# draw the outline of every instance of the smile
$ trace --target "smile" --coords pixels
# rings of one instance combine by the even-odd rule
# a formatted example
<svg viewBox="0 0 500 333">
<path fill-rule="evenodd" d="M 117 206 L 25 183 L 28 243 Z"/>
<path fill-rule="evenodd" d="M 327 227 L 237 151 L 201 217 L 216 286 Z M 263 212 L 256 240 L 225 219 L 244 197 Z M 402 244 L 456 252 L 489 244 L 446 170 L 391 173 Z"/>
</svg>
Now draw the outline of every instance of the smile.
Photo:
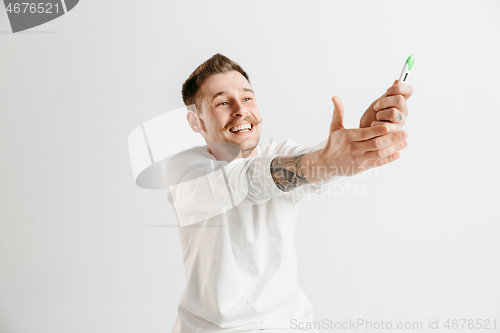
<svg viewBox="0 0 500 333">
<path fill-rule="evenodd" d="M 248 135 L 252 133 L 253 133 L 253 128 L 254 128 L 253 124 L 248 124 L 250 125 L 250 129 L 246 128 L 240 129 L 239 131 L 235 132 L 234 133 L 231 129 L 228 131 L 235 135 L 243 136 Z M 242 126 L 240 126 L 236 128 L 240 128 Z"/>
</svg>

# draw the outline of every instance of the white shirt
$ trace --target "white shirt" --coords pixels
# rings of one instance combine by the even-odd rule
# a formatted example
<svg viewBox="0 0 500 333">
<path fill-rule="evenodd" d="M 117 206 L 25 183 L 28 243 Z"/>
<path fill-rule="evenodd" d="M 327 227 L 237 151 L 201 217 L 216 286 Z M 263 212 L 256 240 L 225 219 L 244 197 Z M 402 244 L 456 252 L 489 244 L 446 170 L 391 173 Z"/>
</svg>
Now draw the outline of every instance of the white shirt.
<svg viewBox="0 0 500 333">
<path fill-rule="evenodd" d="M 279 143 L 273 139 L 268 144 L 261 143 L 257 146 L 259 156 L 231 161 L 218 161 L 209 153 L 206 145 L 188 149 L 171 157 L 164 170 L 169 191 L 168 200 L 172 205 L 180 226 L 179 233 L 183 256 L 186 283 L 178 308 L 178 315 L 173 326 L 172 333 L 267 332 L 311 332 L 292 329 L 291 322 L 313 322 L 312 305 L 297 282 L 297 266 L 294 237 L 300 200 L 309 194 L 319 194 L 340 177 L 336 177 L 325 182 L 307 184 L 288 192 L 281 191 L 275 184 L 270 172 L 270 164 L 273 158 L 279 155 L 299 155 L 325 147 L 326 139 L 317 145 L 310 146 L 298 145 L 291 140 Z"/>
</svg>

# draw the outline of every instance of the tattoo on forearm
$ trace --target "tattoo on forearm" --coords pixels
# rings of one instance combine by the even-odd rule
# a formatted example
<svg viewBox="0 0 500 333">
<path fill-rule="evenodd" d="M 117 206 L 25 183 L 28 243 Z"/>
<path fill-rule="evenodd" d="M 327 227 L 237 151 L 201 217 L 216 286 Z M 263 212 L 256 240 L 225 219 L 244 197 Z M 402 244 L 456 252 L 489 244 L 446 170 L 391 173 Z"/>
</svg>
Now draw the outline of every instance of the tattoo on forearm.
<svg viewBox="0 0 500 333">
<path fill-rule="evenodd" d="M 308 182 L 302 172 L 301 167 L 301 162 L 302 158 L 305 154 L 294 156 L 278 156 L 274 158 L 271 162 L 270 167 L 271 174 L 275 183 L 279 189 L 285 192 L 288 192 L 301 185 L 308 184 Z"/>
</svg>

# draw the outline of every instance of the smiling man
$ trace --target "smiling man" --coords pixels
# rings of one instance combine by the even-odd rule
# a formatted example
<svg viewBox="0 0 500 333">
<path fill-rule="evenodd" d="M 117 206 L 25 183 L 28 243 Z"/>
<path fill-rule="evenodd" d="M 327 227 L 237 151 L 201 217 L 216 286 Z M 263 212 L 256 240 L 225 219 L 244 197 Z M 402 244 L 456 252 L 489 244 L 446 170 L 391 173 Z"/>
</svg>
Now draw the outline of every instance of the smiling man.
<svg viewBox="0 0 500 333">
<path fill-rule="evenodd" d="M 188 90 L 190 80 L 185 85 L 184 95 L 186 99 L 194 99 L 186 102 L 192 102 L 198 111 L 189 111 L 187 117 L 188 121 L 195 132 L 202 133 L 208 145 L 209 152 L 219 160 L 232 159 L 224 149 L 220 149 L 211 142 L 227 142 L 234 143 L 241 152 L 241 157 L 245 158 L 257 156 L 256 148 L 259 142 L 262 130 L 262 123 L 254 92 L 243 69 L 239 71 L 233 70 L 226 72 L 214 74 L 204 79 L 199 86 L 199 102 L 196 103 L 196 92 Z"/>
<path fill-rule="evenodd" d="M 298 204 L 307 194 L 321 194 L 339 178 L 353 175 L 392 162 L 399 157 L 398 151 L 406 147 L 406 132 L 400 130 L 404 124 L 408 113 L 406 101 L 414 91 L 408 84 L 394 84 L 366 110 L 361 119 L 359 129 L 344 129 L 343 124 L 343 105 L 338 97 L 333 97 L 334 111 L 328 137 L 317 145 L 307 146 L 299 145 L 292 141 L 260 143 L 262 120 L 253 89 L 248 76 L 240 66 L 221 54 L 216 54 L 201 65 L 191 74 L 182 87 L 183 100 L 188 109 L 187 119 L 192 130 L 205 138 L 206 145 L 192 148 L 174 155 L 167 163 L 165 172 L 169 198 L 178 219 L 186 283 L 178 308 L 178 314 L 172 333 L 259 332 L 317 332 L 313 327 L 295 327 L 294 323 L 312 323 L 312 305 L 298 284 L 294 237 L 298 214 Z"/>
</svg>

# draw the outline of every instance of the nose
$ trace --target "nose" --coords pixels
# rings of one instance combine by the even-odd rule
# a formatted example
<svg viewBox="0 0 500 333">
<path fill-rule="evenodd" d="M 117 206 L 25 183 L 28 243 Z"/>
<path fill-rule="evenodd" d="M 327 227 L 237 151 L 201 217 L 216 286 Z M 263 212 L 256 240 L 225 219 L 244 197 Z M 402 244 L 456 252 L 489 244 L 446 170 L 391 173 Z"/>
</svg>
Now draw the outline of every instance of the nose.
<svg viewBox="0 0 500 333">
<path fill-rule="evenodd" d="M 234 108 L 232 112 L 233 117 L 234 116 L 245 117 L 247 114 L 248 113 L 246 109 L 242 103 L 238 101 L 239 102 L 234 103 Z"/>
</svg>

